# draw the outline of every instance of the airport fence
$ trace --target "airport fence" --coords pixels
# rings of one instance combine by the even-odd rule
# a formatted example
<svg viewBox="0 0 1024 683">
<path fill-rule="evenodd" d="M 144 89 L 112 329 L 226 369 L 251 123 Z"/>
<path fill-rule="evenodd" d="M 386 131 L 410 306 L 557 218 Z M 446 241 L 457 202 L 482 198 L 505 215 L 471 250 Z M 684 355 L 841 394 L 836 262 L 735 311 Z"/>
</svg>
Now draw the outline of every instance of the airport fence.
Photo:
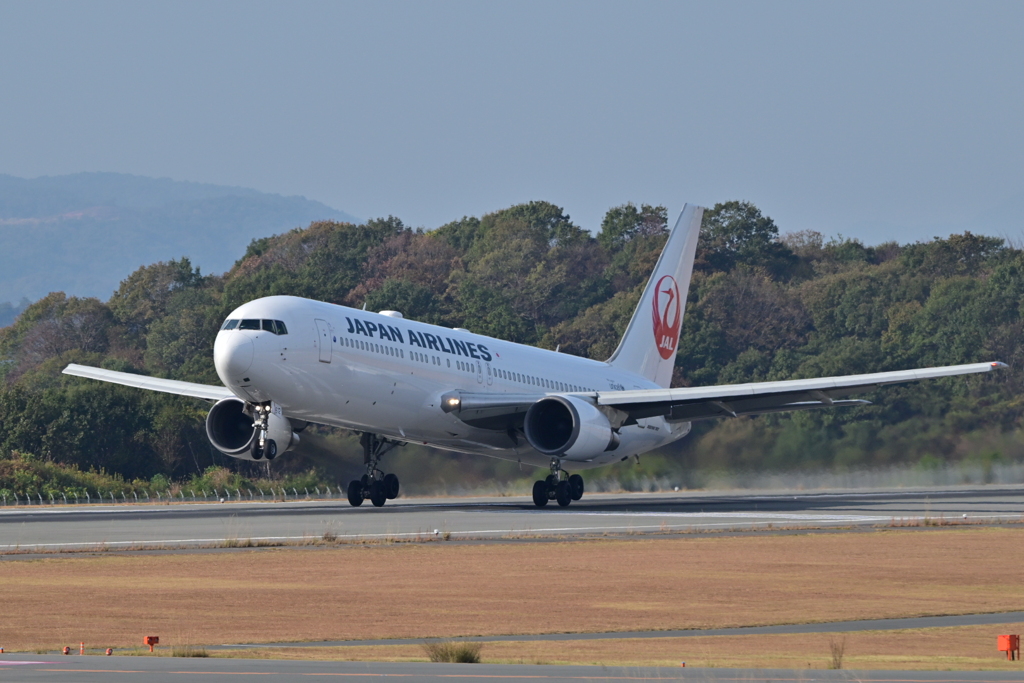
<svg viewBox="0 0 1024 683">
<path fill-rule="evenodd" d="M 13 492 L 0 493 L 0 505 L 4 507 L 23 506 L 148 504 L 253 502 L 342 499 L 346 498 L 346 493 L 340 486 L 335 490 L 326 485 L 310 491 L 307 487 L 300 493 L 295 486 L 288 489 L 284 487 L 263 489 L 193 489 L 179 488 L 175 490 L 155 491 L 85 492 L 81 495 L 53 494 L 18 495 Z"/>
</svg>

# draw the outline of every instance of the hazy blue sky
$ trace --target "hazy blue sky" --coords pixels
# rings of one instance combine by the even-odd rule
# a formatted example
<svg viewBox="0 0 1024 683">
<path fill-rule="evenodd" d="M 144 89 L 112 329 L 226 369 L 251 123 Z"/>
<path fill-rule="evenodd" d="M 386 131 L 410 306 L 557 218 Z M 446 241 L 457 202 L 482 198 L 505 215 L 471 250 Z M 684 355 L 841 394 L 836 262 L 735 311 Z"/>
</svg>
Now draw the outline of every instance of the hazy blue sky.
<svg viewBox="0 0 1024 683">
<path fill-rule="evenodd" d="M 99 170 L 235 185 L 319 200 L 360 217 L 395 214 L 411 225 L 433 227 L 466 214 L 480 214 L 532 198 L 563 205 L 577 223 L 595 229 L 607 208 L 629 201 L 666 204 L 675 212 L 684 200 L 708 204 L 734 198 L 754 201 L 784 230 L 815 229 L 871 241 L 924 239 L 962 229 L 1020 237 L 1024 228 L 1024 3 L 1020 2 L 510 2 L 27 2 L 0 1 L 0 172 L 26 177 Z"/>
</svg>

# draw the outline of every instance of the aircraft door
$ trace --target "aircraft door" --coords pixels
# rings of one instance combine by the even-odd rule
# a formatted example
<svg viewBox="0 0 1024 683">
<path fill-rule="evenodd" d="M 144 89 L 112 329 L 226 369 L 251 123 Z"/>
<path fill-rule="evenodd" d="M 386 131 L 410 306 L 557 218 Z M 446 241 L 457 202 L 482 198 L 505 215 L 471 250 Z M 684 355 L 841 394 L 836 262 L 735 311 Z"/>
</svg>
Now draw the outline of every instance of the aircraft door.
<svg viewBox="0 0 1024 683">
<path fill-rule="evenodd" d="M 486 363 L 486 373 L 487 385 L 489 386 L 493 385 L 493 370 L 491 367 L 490 363 Z"/>
<path fill-rule="evenodd" d="M 477 368 L 477 379 L 478 383 L 482 384 L 484 376 L 483 373 L 483 367 L 479 360 L 476 362 Z"/>
<path fill-rule="evenodd" d="M 330 334 L 330 327 L 326 321 L 319 319 L 315 319 L 317 331 L 317 340 L 319 348 L 319 360 L 323 363 L 330 363 L 332 358 L 332 342 Z"/>
</svg>

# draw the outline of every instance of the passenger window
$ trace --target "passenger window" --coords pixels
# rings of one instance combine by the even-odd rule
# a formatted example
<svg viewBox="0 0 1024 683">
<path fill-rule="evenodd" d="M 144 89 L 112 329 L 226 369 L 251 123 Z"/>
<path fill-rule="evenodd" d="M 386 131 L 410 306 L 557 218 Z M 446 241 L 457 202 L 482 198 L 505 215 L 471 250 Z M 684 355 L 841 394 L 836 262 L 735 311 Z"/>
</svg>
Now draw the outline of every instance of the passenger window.
<svg viewBox="0 0 1024 683">
<path fill-rule="evenodd" d="M 239 330 L 260 330 L 260 320 L 256 319 L 244 319 L 240 321 Z"/>
<path fill-rule="evenodd" d="M 236 319 L 230 319 L 225 321 L 220 330 L 228 330 L 235 329 L 238 325 L 239 321 Z"/>
</svg>

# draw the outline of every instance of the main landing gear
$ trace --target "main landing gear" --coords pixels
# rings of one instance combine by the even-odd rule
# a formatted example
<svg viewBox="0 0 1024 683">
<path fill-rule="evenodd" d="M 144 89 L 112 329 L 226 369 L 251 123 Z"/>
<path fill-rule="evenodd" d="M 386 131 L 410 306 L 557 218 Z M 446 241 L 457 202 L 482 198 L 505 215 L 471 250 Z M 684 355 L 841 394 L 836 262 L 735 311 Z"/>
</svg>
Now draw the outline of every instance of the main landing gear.
<svg viewBox="0 0 1024 683">
<path fill-rule="evenodd" d="M 396 498 L 399 492 L 400 484 L 398 477 L 391 473 L 386 474 L 377 467 L 381 457 L 386 453 L 399 444 L 374 434 L 364 432 L 359 440 L 364 450 L 364 461 L 366 468 L 366 473 L 360 479 L 351 481 L 348 487 L 347 496 L 351 506 L 360 506 L 365 499 L 369 499 L 375 507 L 382 507 L 387 500 Z"/>
<path fill-rule="evenodd" d="M 579 474 L 570 475 L 562 469 L 559 458 L 552 458 L 550 465 L 551 473 L 546 479 L 535 482 L 532 493 L 534 502 L 537 507 L 545 507 L 549 500 L 554 500 L 562 507 L 566 507 L 574 500 L 580 500 L 584 492 L 584 480 Z"/>
</svg>

